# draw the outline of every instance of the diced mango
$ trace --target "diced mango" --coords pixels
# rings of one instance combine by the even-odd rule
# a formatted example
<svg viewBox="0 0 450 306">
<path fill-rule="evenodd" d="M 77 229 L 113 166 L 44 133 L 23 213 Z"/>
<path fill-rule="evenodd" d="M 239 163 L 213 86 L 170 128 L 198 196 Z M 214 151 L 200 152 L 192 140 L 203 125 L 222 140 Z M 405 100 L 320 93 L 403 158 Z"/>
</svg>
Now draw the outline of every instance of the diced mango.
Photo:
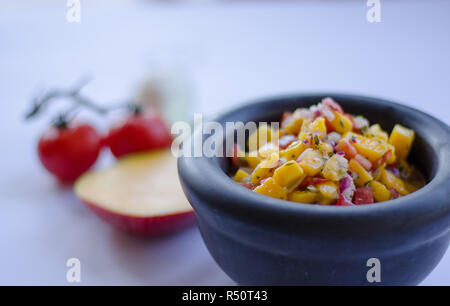
<svg viewBox="0 0 450 306">
<path fill-rule="evenodd" d="M 299 135 L 299 139 L 302 140 L 306 139 L 306 138 L 310 137 L 313 132 L 317 135 L 319 139 L 321 139 L 325 136 L 327 131 L 326 126 L 325 119 L 322 117 L 318 117 L 317 119 L 303 127 Z"/>
<path fill-rule="evenodd" d="M 331 158 L 327 160 L 322 171 L 322 176 L 333 181 L 338 181 L 347 176 L 348 163 L 346 159 L 345 158 L 341 156 L 336 154 L 331 157 Z"/>
<path fill-rule="evenodd" d="M 334 150 L 332 146 L 329 144 L 321 141 L 318 145 L 315 146 L 316 149 L 320 151 L 323 155 L 328 155 L 332 153 L 333 153 Z"/>
<path fill-rule="evenodd" d="M 381 175 L 382 171 L 386 168 L 386 163 L 383 163 L 381 166 L 371 173 L 373 173 L 373 178 L 374 180 L 379 181 L 381 180 Z"/>
<path fill-rule="evenodd" d="M 389 137 L 387 133 L 381 129 L 380 125 L 379 124 L 375 124 L 371 126 L 370 126 L 368 130 L 366 131 L 365 135 L 370 138 L 377 138 L 385 142 L 387 142 Z"/>
<path fill-rule="evenodd" d="M 319 151 L 310 149 L 307 153 L 306 150 L 299 163 L 308 176 L 314 176 L 318 174 L 322 169 L 324 165 L 324 160 L 320 152 Z"/>
<path fill-rule="evenodd" d="M 414 131 L 403 126 L 399 124 L 396 124 L 393 129 L 389 138 L 389 143 L 395 147 L 396 151 L 397 158 L 402 159 L 406 159 L 408 155 L 412 145 L 415 135 Z"/>
<path fill-rule="evenodd" d="M 329 181 L 331 182 L 326 182 L 318 184 L 317 187 L 319 194 L 318 203 L 323 204 L 329 204 L 333 202 L 338 199 L 339 195 L 338 191 L 338 187 L 336 183 Z"/>
<path fill-rule="evenodd" d="M 349 170 L 350 170 L 356 174 L 357 176 L 354 180 L 356 186 L 359 187 L 363 187 L 365 184 L 373 179 L 372 175 L 358 162 L 354 159 L 351 159 L 349 163 Z"/>
<path fill-rule="evenodd" d="M 419 188 L 412 184 L 407 182 L 403 182 L 405 183 L 405 186 L 409 193 L 412 193 L 418 190 Z"/>
<path fill-rule="evenodd" d="M 249 137 L 248 141 L 249 151 L 256 151 L 261 147 L 268 143 L 268 142 L 272 141 L 272 138 L 276 137 L 276 135 L 277 131 L 273 130 L 268 124 L 264 123 L 259 126 L 257 130 L 252 133 Z"/>
<path fill-rule="evenodd" d="M 353 124 L 351 120 L 346 116 L 345 115 L 335 111 L 334 113 L 335 117 L 330 123 L 336 132 L 343 134 L 343 133 L 348 132 L 353 130 Z"/>
<path fill-rule="evenodd" d="M 386 160 L 387 164 L 391 165 L 391 164 L 395 163 L 397 159 L 396 156 L 396 151 L 394 146 L 390 144 L 386 145 L 388 146 L 388 150 L 392 151 L 391 152 L 391 153 L 387 159 Z"/>
<path fill-rule="evenodd" d="M 247 164 L 251 169 L 255 169 L 259 164 L 261 161 L 261 160 L 256 152 L 251 152 L 253 153 L 248 154 L 245 158 L 247 162 Z"/>
<path fill-rule="evenodd" d="M 272 176 L 275 169 L 278 164 L 279 157 L 278 153 L 272 153 L 272 155 L 267 159 L 262 161 L 254 170 L 252 174 L 251 181 L 254 185 L 258 185 L 260 181 L 268 177 Z"/>
<path fill-rule="evenodd" d="M 248 172 L 241 168 L 239 168 L 234 177 L 234 181 L 239 182 L 243 181 L 242 180 L 250 175 Z"/>
<path fill-rule="evenodd" d="M 300 110 L 298 109 L 283 123 L 282 127 L 283 131 L 289 134 L 298 134 L 302 125 L 303 121 L 303 119 L 301 116 Z"/>
<path fill-rule="evenodd" d="M 294 161 L 289 161 L 284 164 L 275 170 L 273 177 L 277 184 L 288 189 L 294 185 L 299 185 L 305 177 L 303 169 Z"/>
<path fill-rule="evenodd" d="M 269 142 L 262 146 L 258 149 L 258 157 L 261 159 L 267 159 L 271 154 L 279 151 L 279 147 L 271 142 Z"/>
<path fill-rule="evenodd" d="M 273 178 L 268 178 L 268 179 L 264 181 L 261 185 L 255 188 L 254 191 L 261 194 L 275 198 L 286 200 L 287 198 L 287 194 L 286 190 L 275 182 Z"/>
<path fill-rule="evenodd" d="M 286 159 L 287 160 L 295 160 L 311 145 L 308 143 L 306 144 L 300 140 L 298 140 L 289 145 L 285 150 L 281 151 L 280 155 Z"/>
<path fill-rule="evenodd" d="M 346 133 L 344 138 L 348 139 L 355 148 L 359 154 L 365 157 L 372 162 L 374 162 L 383 157 L 383 156 L 388 150 L 388 144 L 379 139 L 373 138 L 373 139 L 354 133 Z"/>
<path fill-rule="evenodd" d="M 390 191 L 381 183 L 377 181 L 373 180 L 369 182 L 368 185 L 372 190 L 373 198 L 374 196 L 375 201 L 379 202 L 386 201 L 390 199 L 391 195 Z"/>
<path fill-rule="evenodd" d="M 388 188 L 392 188 L 396 190 L 401 196 L 405 195 L 409 194 L 409 193 L 407 189 L 403 180 L 397 177 L 391 172 L 385 169 L 384 168 L 381 172 L 381 182 Z"/>
<path fill-rule="evenodd" d="M 288 199 L 290 201 L 292 201 L 300 203 L 315 203 L 318 197 L 318 193 L 307 190 L 308 191 L 294 191 L 290 193 L 289 192 Z"/>
</svg>

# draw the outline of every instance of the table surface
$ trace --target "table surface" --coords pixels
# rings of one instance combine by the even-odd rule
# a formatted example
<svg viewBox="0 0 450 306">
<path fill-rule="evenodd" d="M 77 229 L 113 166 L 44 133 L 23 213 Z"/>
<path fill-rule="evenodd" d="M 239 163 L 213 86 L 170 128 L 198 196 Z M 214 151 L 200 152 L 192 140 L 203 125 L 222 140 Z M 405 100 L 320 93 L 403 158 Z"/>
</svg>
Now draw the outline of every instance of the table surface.
<svg viewBox="0 0 450 306">
<path fill-rule="evenodd" d="M 134 92 L 136 83 L 152 69 L 155 57 L 165 57 L 183 67 L 195 87 L 195 109 L 210 115 L 236 104 L 259 97 L 295 92 L 324 90 L 372 95 L 399 101 L 429 113 L 450 124 L 450 104 L 447 96 L 450 77 L 450 42 L 448 13 L 450 5 L 449 1 L 382 1 L 382 23 L 367 23 L 365 1 L 308 1 L 277 3 L 232 2 L 171 4 L 151 3 L 147 1 L 82 1 L 82 23 L 67 23 L 65 1 L 34 1 L 31 7 L 28 1 L 9 1 L 0 12 L 0 137 L 2 141 L 0 187 L 0 284 L 66 284 L 66 259 L 74 257 L 81 259 L 82 284 L 181 285 L 234 285 L 209 255 L 196 226 L 171 237 L 149 241 L 128 236 L 113 229 L 101 222 L 80 203 L 69 188 L 61 188 L 40 166 L 35 153 L 36 142 L 47 123 L 44 119 L 26 125 L 22 119 L 31 97 L 41 86 L 69 86 L 83 73 L 92 73 L 96 79 L 85 92 L 101 101 L 112 101 L 128 97 Z M 450 251 L 422 285 L 450 285 Z M 106 155 L 99 164 L 107 164 L 111 158 Z"/>
</svg>

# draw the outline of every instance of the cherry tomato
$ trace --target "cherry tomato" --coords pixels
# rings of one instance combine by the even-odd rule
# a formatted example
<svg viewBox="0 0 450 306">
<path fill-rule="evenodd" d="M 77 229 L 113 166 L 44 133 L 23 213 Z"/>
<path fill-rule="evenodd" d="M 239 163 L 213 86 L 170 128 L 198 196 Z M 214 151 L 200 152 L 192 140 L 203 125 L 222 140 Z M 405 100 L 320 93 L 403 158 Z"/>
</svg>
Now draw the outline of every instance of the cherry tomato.
<svg viewBox="0 0 450 306">
<path fill-rule="evenodd" d="M 93 127 L 87 124 L 77 123 L 71 123 L 60 127 L 53 126 L 42 135 L 38 144 L 38 155 L 42 163 L 47 170 L 55 176 L 63 183 L 72 183 L 95 163 L 99 155 L 102 146 L 101 141 L 101 137 Z"/>
<path fill-rule="evenodd" d="M 153 112 L 136 113 L 110 129 L 109 133 L 105 140 L 105 142 L 109 147 L 114 156 L 118 157 L 131 153 L 171 147 L 172 138 L 167 126 L 160 116 Z"/>
<path fill-rule="evenodd" d="M 370 187 L 360 187 L 356 189 L 354 194 L 353 201 L 356 205 L 366 204 L 370 204 L 374 203 L 374 201 L 372 191 Z"/>
</svg>

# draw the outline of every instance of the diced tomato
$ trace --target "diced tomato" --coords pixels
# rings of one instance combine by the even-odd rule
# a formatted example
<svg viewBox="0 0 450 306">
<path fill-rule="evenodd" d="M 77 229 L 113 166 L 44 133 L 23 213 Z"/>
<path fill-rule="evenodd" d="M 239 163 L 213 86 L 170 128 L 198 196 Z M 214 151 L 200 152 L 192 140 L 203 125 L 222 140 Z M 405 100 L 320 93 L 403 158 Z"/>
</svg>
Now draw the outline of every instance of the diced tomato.
<svg viewBox="0 0 450 306">
<path fill-rule="evenodd" d="M 350 201 L 345 198 L 341 193 L 339 197 L 339 198 L 336 204 L 338 206 L 354 206 L 354 204 Z"/>
<path fill-rule="evenodd" d="M 354 158 L 359 164 L 367 170 L 370 170 L 372 167 L 372 163 L 367 159 L 363 156 L 359 154 L 356 154 Z"/>
<path fill-rule="evenodd" d="M 396 189 L 392 188 L 390 189 L 389 190 L 391 194 L 391 199 L 395 199 L 399 197 L 400 197 L 400 196 Z"/>
<path fill-rule="evenodd" d="M 239 157 L 238 156 L 239 148 L 237 144 L 235 144 L 233 148 L 232 156 L 231 158 L 232 164 L 236 167 L 240 167 L 241 165 L 241 161 Z"/>
<path fill-rule="evenodd" d="M 243 182 L 239 183 L 240 185 L 248 189 L 252 190 L 254 189 L 254 185 L 251 183 L 241 183 Z"/>
<path fill-rule="evenodd" d="M 325 120 L 325 121 L 327 132 L 328 133 L 334 132 L 335 130 L 330 121 L 325 117 L 324 116 Z"/>
<path fill-rule="evenodd" d="M 298 187 L 298 188 L 303 189 L 307 187 L 313 185 L 317 185 L 326 182 L 330 181 L 329 179 L 318 177 L 306 177 Z"/>
<path fill-rule="evenodd" d="M 348 159 L 354 158 L 357 154 L 357 152 L 353 145 L 347 140 L 345 139 L 341 139 L 338 144 L 335 148 L 336 152 L 343 152 L 345 153 L 345 157 Z"/>
<path fill-rule="evenodd" d="M 390 151 L 389 149 L 382 157 L 375 161 L 374 161 L 372 165 L 374 169 L 378 168 L 379 167 L 385 163 L 390 157 L 392 153 L 391 149 Z"/>
<path fill-rule="evenodd" d="M 288 134 L 283 136 L 279 139 L 279 145 L 280 149 L 284 149 L 288 147 L 291 143 L 299 139 L 293 135 Z"/>
<path fill-rule="evenodd" d="M 372 191 L 370 187 L 360 187 L 358 188 L 357 188 L 354 194 L 353 201 L 356 205 L 366 204 L 370 204 L 374 203 L 374 201 Z"/>
<path fill-rule="evenodd" d="M 338 112 L 342 114 L 344 114 L 344 112 L 341 106 L 335 101 L 331 98 L 326 98 L 322 100 L 322 102 L 325 106 L 326 105 L 333 110 Z"/>
</svg>

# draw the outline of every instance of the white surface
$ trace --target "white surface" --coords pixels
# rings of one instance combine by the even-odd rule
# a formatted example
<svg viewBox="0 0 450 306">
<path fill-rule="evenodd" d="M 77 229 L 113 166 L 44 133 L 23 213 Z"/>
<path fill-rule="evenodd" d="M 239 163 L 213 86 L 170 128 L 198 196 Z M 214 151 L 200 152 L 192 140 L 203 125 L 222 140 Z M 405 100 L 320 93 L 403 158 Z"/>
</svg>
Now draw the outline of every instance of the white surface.
<svg viewBox="0 0 450 306">
<path fill-rule="evenodd" d="M 150 71 L 153 55 L 171 53 L 170 58 L 181 57 L 185 69 L 191 72 L 197 87 L 197 109 L 211 115 L 230 106 L 253 98 L 282 93 L 317 90 L 330 90 L 379 96 L 407 103 L 450 123 L 450 107 L 448 95 L 450 76 L 450 38 L 448 34 L 450 1 L 382 1 L 382 24 L 369 24 L 365 18 L 366 10 L 365 1 L 305 1 L 295 4 L 223 3 L 219 5 L 150 5 L 146 2 L 99 1 L 102 6 L 82 1 L 82 24 L 66 23 L 64 1 L 41 1 L 28 7 L 25 1 L 3 1 L 0 16 L 0 137 L 2 145 L 0 164 L 0 284 L 66 284 L 66 260 L 71 257 L 80 258 L 82 266 L 82 284 L 134 284 L 225 285 L 233 283 L 211 259 L 195 227 L 173 237 L 152 241 L 137 239 L 118 232 L 98 220 L 74 197 L 70 189 L 61 189 L 40 166 L 35 153 L 35 145 L 38 137 L 47 124 L 45 120 L 24 125 L 21 119 L 31 96 L 39 86 L 68 86 L 84 73 L 93 73 L 96 78 L 86 92 L 100 101 L 118 101 L 132 94 L 137 80 Z M 423 283 L 427 285 L 450 285 L 450 255 L 448 251 L 441 263 Z"/>
</svg>

